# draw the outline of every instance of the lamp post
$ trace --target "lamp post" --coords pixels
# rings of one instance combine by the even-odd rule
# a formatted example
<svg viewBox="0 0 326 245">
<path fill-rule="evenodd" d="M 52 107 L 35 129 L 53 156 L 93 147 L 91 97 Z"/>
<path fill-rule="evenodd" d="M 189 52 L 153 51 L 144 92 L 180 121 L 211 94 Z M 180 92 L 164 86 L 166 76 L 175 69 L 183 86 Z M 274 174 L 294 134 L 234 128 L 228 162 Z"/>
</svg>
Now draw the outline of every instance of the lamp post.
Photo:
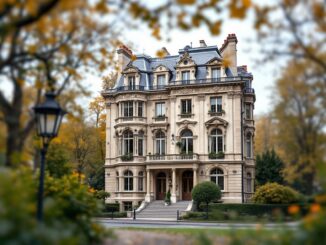
<svg viewBox="0 0 326 245">
<path fill-rule="evenodd" d="M 41 104 L 35 106 L 34 109 L 36 120 L 37 131 L 37 135 L 42 138 L 41 160 L 39 186 L 37 200 L 37 220 L 41 222 L 43 219 L 43 203 L 44 181 L 45 157 L 49 143 L 53 138 L 57 136 L 61 123 L 63 117 L 66 112 L 62 109 L 55 99 L 55 95 L 52 91 L 45 94 L 45 101 Z"/>
</svg>

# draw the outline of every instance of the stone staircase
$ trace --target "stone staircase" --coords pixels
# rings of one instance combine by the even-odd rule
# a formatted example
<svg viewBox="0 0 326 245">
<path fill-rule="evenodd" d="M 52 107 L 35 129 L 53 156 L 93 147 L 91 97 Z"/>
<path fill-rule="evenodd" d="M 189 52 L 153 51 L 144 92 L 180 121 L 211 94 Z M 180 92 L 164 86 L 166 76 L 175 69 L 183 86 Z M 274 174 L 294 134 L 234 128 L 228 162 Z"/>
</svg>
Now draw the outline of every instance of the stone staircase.
<svg viewBox="0 0 326 245">
<path fill-rule="evenodd" d="M 164 201 L 160 200 L 158 201 L 153 201 L 146 206 L 143 210 L 136 214 L 136 219 L 153 219 L 172 220 L 176 220 L 177 218 L 177 210 L 180 210 L 179 211 L 180 216 L 182 212 L 186 211 L 187 208 L 191 201 L 180 201 L 176 203 L 172 203 L 171 205 L 167 206 L 165 206 Z"/>
</svg>

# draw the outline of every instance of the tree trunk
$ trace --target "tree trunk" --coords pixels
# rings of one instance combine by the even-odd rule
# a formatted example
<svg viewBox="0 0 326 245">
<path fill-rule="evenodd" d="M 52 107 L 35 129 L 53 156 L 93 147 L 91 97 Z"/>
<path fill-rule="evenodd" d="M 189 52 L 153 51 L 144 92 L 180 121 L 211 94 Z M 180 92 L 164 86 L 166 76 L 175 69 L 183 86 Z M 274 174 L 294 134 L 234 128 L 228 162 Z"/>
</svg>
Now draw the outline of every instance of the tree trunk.
<svg viewBox="0 0 326 245">
<path fill-rule="evenodd" d="M 10 117 L 11 118 L 10 122 L 6 121 L 7 130 L 6 149 L 6 160 L 5 165 L 8 167 L 12 167 L 20 163 L 23 146 L 23 142 L 21 140 L 19 120 L 19 116 L 18 118 Z"/>
</svg>

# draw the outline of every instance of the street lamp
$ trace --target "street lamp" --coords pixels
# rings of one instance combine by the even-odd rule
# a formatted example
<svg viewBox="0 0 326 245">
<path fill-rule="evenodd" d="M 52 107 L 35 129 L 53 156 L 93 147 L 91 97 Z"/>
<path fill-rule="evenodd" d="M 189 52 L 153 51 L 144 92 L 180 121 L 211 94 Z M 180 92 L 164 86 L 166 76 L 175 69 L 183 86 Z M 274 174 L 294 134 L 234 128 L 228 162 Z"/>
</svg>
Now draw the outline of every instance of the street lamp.
<svg viewBox="0 0 326 245">
<path fill-rule="evenodd" d="M 45 101 L 41 104 L 35 106 L 34 109 L 36 121 L 37 131 L 37 135 L 42 138 L 41 160 L 40 171 L 40 175 L 38 195 L 37 212 L 37 217 L 38 221 L 43 221 L 43 203 L 44 181 L 44 173 L 45 157 L 49 143 L 51 139 L 57 136 L 61 123 L 63 117 L 66 112 L 62 109 L 55 99 L 55 95 L 52 91 L 45 94 Z"/>
</svg>

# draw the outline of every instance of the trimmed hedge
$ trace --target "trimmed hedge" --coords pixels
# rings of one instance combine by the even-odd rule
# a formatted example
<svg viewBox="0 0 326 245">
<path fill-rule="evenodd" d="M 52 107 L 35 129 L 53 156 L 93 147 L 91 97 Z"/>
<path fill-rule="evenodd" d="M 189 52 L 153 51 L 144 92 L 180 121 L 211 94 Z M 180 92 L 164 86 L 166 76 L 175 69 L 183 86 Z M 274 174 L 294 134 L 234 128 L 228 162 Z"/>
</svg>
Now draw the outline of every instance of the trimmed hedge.
<svg viewBox="0 0 326 245">
<path fill-rule="evenodd" d="M 104 212 L 119 212 L 119 203 L 106 203 L 105 205 Z"/>
<path fill-rule="evenodd" d="M 215 211 L 226 212 L 236 212 L 240 215 L 251 215 L 260 216 L 266 214 L 272 214 L 276 212 L 281 212 L 286 215 L 288 214 L 288 207 L 292 205 L 290 204 L 210 204 L 209 207 L 209 211 L 211 212 Z M 295 204 L 299 207 L 302 214 L 306 214 L 309 210 L 309 205 L 305 204 Z M 204 211 L 206 210 L 204 205 L 200 205 L 200 211 Z"/>
<path fill-rule="evenodd" d="M 106 218 L 123 218 L 127 217 L 127 212 L 104 212 L 98 215 L 97 216 L 97 217 Z"/>
</svg>

